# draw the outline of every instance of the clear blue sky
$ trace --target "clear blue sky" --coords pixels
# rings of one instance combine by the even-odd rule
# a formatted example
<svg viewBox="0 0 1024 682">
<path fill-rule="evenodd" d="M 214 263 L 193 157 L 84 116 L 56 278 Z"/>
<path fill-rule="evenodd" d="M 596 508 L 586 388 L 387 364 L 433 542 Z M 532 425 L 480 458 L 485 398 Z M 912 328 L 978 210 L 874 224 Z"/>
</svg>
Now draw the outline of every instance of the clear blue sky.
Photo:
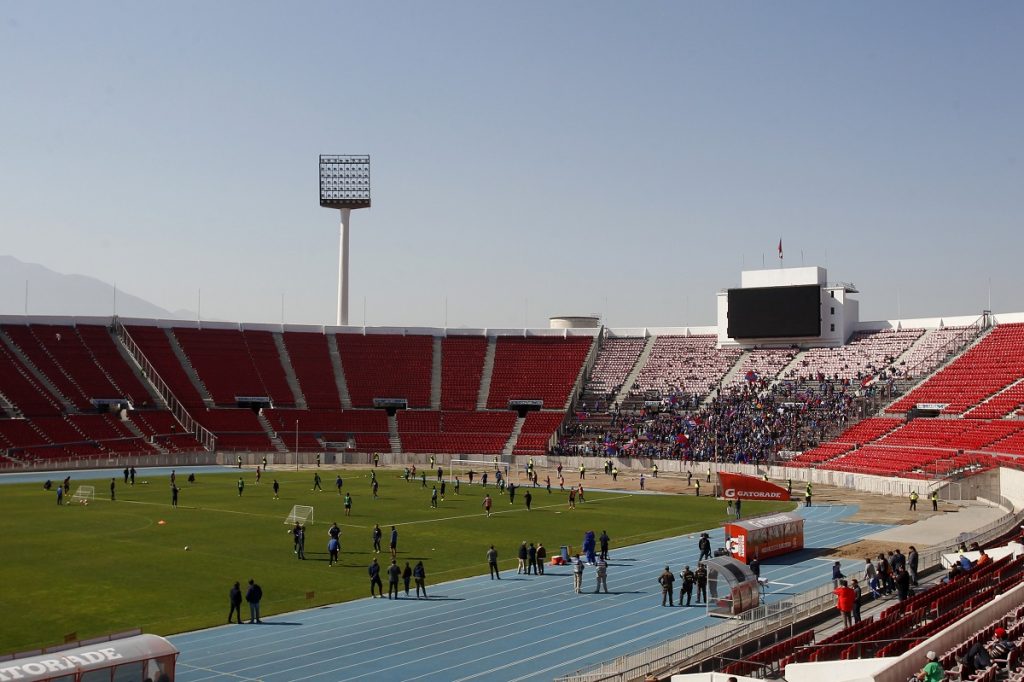
<svg viewBox="0 0 1024 682">
<path fill-rule="evenodd" d="M 449 326 L 545 326 L 548 315 L 601 312 L 611 326 L 713 324 L 715 291 L 738 284 L 742 267 L 778 266 L 775 250 L 781 236 L 788 264 L 827 265 L 832 280 L 854 281 L 861 290 L 861 319 L 903 317 L 979 313 L 986 305 L 990 278 L 995 311 L 1024 311 L 1024 40 L 1024 2 L 456 2 L 346 3 L 184 2 L 0 2 L 0 251 L 59 271 L 96 276 L 168 309 L 194 308 L 201 287 L 204 317 L 279 322 L 282 293 L 288 322 L 334 323 L 338 213 L 317 206 L 317 156 L 321 153 L 371 153 L 374 206 L 353 216 L 351 321 L 370 324 L 441 325 L 447 296 Z"/>
</svg>

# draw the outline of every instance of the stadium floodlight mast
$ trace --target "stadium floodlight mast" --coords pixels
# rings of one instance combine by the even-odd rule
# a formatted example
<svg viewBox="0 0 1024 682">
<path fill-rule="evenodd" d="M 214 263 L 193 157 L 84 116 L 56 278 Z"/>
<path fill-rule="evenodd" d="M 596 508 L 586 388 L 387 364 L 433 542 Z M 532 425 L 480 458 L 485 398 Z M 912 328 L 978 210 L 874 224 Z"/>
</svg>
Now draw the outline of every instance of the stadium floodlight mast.
<svg viewBox="0 0 1024 682">
<path fill-rule="evenodd" d="M 338 209 L 340 213 L 340 221 L 338 279 L 338 298 L 336 326 L 348 325 L 348 282 L 349 276 L 348 235 L 351 210 L 371 207 L 370 184 L 370 157 L 366 155 L 320 155 L 319 160 L 320 194 L 320 207 Z"/>
</svg>

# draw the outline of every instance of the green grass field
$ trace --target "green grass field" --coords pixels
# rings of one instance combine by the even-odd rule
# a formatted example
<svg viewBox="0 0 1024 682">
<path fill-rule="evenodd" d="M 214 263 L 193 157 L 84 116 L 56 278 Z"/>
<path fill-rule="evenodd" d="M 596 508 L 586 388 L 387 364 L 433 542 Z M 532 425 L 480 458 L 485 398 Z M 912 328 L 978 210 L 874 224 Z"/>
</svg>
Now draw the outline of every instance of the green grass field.
<svg viewBox="0 0 1024 682">
<path fill-rule="evenodd" d="M 353 514 L 346 518 L 334 485 L 335 470 L 322 470 L 324 492 L 311 492 L 313 472 L 270 472 L 257 487 L 253 470 L 242 471 L 246 484 L 244 496 L 237 496 L 235 474 L 199 474 L 197 484 L 189 486 L 181 475 L 179 507 L 173 510 L 168 477 L 128 487 L 117 477 L 117 502 L 109 502 L 109 479 L 91 481 L 73 480 L 72 491 L 82 482 L 96 485 L 96 501 L 86 506 L 73 504 L 57 507 L 54 492 L 44 492 L 40 484 L 4 485 L 0 490 L 0 527 L 4 540 L 4 582 L 0 604 L 0 653 L 58 644 L 71 632 L 82 638 L 134 628 L 157 634 L 169 634 L 225 623 L 228 609 L 227 593 L 232 583 L 253 577 L 264 587 L 263 616 L 368 596 L 366 568 L 373 556 L 370 530 L 376 522 L 384 529 L 382 565 L 387 565 L 390 525 L 399 528 L 399 562 L 424 560 L 428 585 L 486 572 L 485 551 L 492 542 L 499 551 L 502 569 L 516 566 L 515 553 L 521 541 L 543 542 L 552 556 L 561 545 L 579 546 L 584 530 L 609 531 L 613 548 L 712 527 L 726 518 L 724 502 L 689 496 L 587 492 L 587 503 L 567 511 L 566 494 L 534 489 L 533 511 L 526 513 L 520 489 L 513 506 L 490 485 L 495 514 L 485 519 L 481 505 L 483 490 L 463 484 L 460 497 L 449 493 L 438 509 L 429 508 L 431 481 L 425 490 L 418 481 L 407 483 L 393 470 L 379 470 L 380 500 L 371 500 L 368 470 L 343 470 L 344 490 L 353 494 Z M 295 503 L 315 506 L 316 523 L 307 532 L 306 561 L 297 561 L 284 519 Z M 327 528 L 335 520 L 342 528 L 341 566 L 327 567 Z M 792 507 L 790 503 L 747 503 L 746 515 Z M 275 476 L 281 484 L 281 498 L 274 501 L 270 484 Z"/>
</svg>

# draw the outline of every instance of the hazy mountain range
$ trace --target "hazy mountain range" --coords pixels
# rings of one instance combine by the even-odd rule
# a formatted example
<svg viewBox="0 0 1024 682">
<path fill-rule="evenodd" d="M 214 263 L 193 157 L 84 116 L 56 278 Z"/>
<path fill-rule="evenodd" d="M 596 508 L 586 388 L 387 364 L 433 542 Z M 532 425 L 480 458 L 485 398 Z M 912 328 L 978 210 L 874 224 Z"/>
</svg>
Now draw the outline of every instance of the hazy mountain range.
<svg viewBox="0 0 1024 682">
<path fill-rule="evenodd" d="M 89 276 L 59 273 L 38 264 L 23 262 L 11 256 L 0 255 L 0 315 L 23 315 L 26 311 L 26 282 L 28 291 L 28 315 L 89 316 L 111 316 L 114 311 L 114 289 L 113 285 Z M 196 312 L 186 310 L 170 311 L 118 289 L 116 293 L 116 311 L 119 316 L 170 319 L 196 319 Z"/>
</svg>

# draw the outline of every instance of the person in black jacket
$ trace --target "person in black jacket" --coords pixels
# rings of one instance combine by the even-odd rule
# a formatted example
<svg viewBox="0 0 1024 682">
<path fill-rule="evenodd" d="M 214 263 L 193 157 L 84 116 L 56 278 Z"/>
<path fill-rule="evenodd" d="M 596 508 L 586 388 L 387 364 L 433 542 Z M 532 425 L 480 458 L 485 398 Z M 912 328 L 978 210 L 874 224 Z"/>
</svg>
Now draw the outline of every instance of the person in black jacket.
<svg viewBox="0 0 1024 682">
<path fill-rule="evenodd" d="M 229 594 L 230 609 L 229 613 L 228 624 L 232 623 L 232 615 L 237 613 L 237 623 L 242 624 L 240 608 L 242 601 L 242 596 L 239 582 L 236 581 L 230 591 Z"/>
<path fill-rule="evenodd" d="M 260 616 L 260 604 L 263 594 L 261 587 L 253 581 L 255 580 L 251 578 L 248 582 L 249 586 L 246 595 L 246 600 L 249 604 L 250 608 L 250 624 L 255 623 L 262 623 Z"/>
<path fill-rule="evenodd" d="M 368 568 L 368 573 L 370 580 L 371 597 L 379 596 L 383 599 L 383 591 L 382 582 L 380 576 L 380 567 L 376 558 L 374 558 Z M 377 593 L 375 594 L 374 588 L 376 585 Z"/>
</svg>

